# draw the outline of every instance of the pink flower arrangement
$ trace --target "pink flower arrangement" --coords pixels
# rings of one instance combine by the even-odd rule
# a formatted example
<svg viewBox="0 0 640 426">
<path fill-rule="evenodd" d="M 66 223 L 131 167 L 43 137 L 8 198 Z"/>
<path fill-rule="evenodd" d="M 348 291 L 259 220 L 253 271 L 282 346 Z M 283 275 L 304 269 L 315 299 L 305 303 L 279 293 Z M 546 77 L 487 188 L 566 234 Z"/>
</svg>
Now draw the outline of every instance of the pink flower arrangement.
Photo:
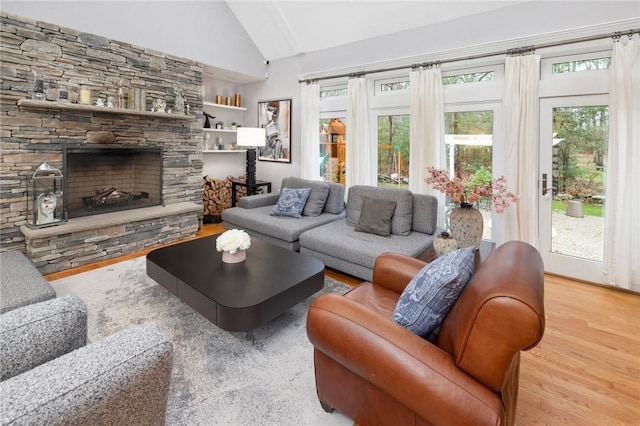
<svg viewBox="0 0 640 426">
<path fill-rule="evenodd" d="M 444 193 L 450 196 L 453 203 L 465 203 L 472 204 L 484 197 L 490 198 L 493 203 L 497 213 L 503 213 L 506 207 L 510 206 L 510 202 L 518 202 L 519 196 L 508 191 L 506 185 L 506 180 L 503 175 L 499 178 L 483 179 L 478 173 L 474 174 L 466 174 L 460 177 L 450 178 L 445 170 L 428 167 L 428 171 L 432 176 L 425 178 L 425 182 L 432 185 L 435 189 Z"/>
</svg>

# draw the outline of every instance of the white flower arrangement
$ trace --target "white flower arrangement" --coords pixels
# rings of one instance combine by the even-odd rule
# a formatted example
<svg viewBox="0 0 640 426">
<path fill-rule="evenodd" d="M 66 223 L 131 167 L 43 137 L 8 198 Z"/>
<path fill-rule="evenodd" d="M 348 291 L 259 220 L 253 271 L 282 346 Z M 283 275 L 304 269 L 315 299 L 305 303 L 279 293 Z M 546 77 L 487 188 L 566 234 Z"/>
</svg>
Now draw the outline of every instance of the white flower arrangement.
<svg viewBox="0 0 640 426">
<path fill-rule="evenodd" d="M 233 254 L 241 250 L 246 250 L 250 247 L 251 243 L 249 235 L 244 230 L 232 229 L 221 234 L 216 240 L 216 248 L 218 252 L 224 251 Z"/>
</svg>

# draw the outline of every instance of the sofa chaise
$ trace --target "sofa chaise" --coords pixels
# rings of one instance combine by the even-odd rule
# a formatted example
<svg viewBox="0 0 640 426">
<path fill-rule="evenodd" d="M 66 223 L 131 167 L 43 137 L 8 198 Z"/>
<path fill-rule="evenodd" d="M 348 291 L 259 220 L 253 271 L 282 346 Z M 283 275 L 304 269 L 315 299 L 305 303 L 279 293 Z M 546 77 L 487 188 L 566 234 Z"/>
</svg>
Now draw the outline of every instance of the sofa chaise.
<svg viewBox="0 0 640 426">
<path fill-rule="evenodd" d="M 301 218 L 297 218 L 282 216 L 274 216 L 270 214 L 279 199 L 279 193 L 260 194 L 244 197 L 239 200 L 238 206 L 227 209 L 222 212 L 223 226 L 227 229 L 239 228 L 246 231 L 250 236 L 259 238 L 293 251 L 300 251 L 299 238 L 302 233 L 308 230 L 344 217 L 344 186 L 340 184 L 308 180 L 294 177 L 287 177 L 282 180 L 281 188 L 310 188 L 311 190 L 304 208 Z"/>
<path fill-rule="evenodd" d="M 430 195 L 413 193 L 409 190 L 356 185 L 349 188 L 345 218 L 307 230 L 300 237 L 300 252 L 320 259 L 327 266 L 365 280 L 372 280 L 374 262 L 378 256 L 385 252 L 394 252 L 417 258 L 421 257 L 431 247 L 437 231 L 437 220 L 438 202 L 436 197 Z M 384 201 L 395 202 L 389 235 L 384 236 L 369 232 L 357 231 L 362 212 L 371 213 L 367 208 L 363 209 L 365 202 L 370 202 L 374 211 L 381 210 Z"/>
</svg>

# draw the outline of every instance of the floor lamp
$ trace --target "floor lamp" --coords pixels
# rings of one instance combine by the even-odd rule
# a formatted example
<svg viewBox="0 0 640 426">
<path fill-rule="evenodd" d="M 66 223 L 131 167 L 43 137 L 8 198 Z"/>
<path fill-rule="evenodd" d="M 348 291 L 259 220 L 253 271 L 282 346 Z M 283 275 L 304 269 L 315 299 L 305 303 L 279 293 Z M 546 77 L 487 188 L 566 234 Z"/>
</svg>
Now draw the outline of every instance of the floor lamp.
<svg viewBox="0 0 640 426">
<path fill-rule="evenodd" d="M 246 183 L 249 185 L 254 185 L 256 181 L 256 147 L 261 147 L 266 145 L 266 133 L 264 128 L 259 128 L 239 127 L 237 130 L 237 147 L 246 147 Z"/>
</svg>

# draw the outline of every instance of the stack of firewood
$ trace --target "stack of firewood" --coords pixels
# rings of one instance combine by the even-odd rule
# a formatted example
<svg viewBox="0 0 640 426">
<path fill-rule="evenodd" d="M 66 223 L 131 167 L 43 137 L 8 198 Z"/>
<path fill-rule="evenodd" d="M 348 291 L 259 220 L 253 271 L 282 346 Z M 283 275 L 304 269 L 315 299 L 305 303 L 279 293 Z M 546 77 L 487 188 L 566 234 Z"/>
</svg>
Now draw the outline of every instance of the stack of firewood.
<svg viewBox="0 0 640 426">
<path fill-rule="evenodd" d="M 205 222 L 220 222 L 220 216 L 223 210 L 231 207 L 231 180 L 245 180 L 244 176 L 237 178 L 229 176 L 225 179 L 214 179 L 207 175 L 203 177 L 203 192 L 204 218 Z M 236 200 L 246 195 L 246 187 L 237 187 Z"/>
</svg>

